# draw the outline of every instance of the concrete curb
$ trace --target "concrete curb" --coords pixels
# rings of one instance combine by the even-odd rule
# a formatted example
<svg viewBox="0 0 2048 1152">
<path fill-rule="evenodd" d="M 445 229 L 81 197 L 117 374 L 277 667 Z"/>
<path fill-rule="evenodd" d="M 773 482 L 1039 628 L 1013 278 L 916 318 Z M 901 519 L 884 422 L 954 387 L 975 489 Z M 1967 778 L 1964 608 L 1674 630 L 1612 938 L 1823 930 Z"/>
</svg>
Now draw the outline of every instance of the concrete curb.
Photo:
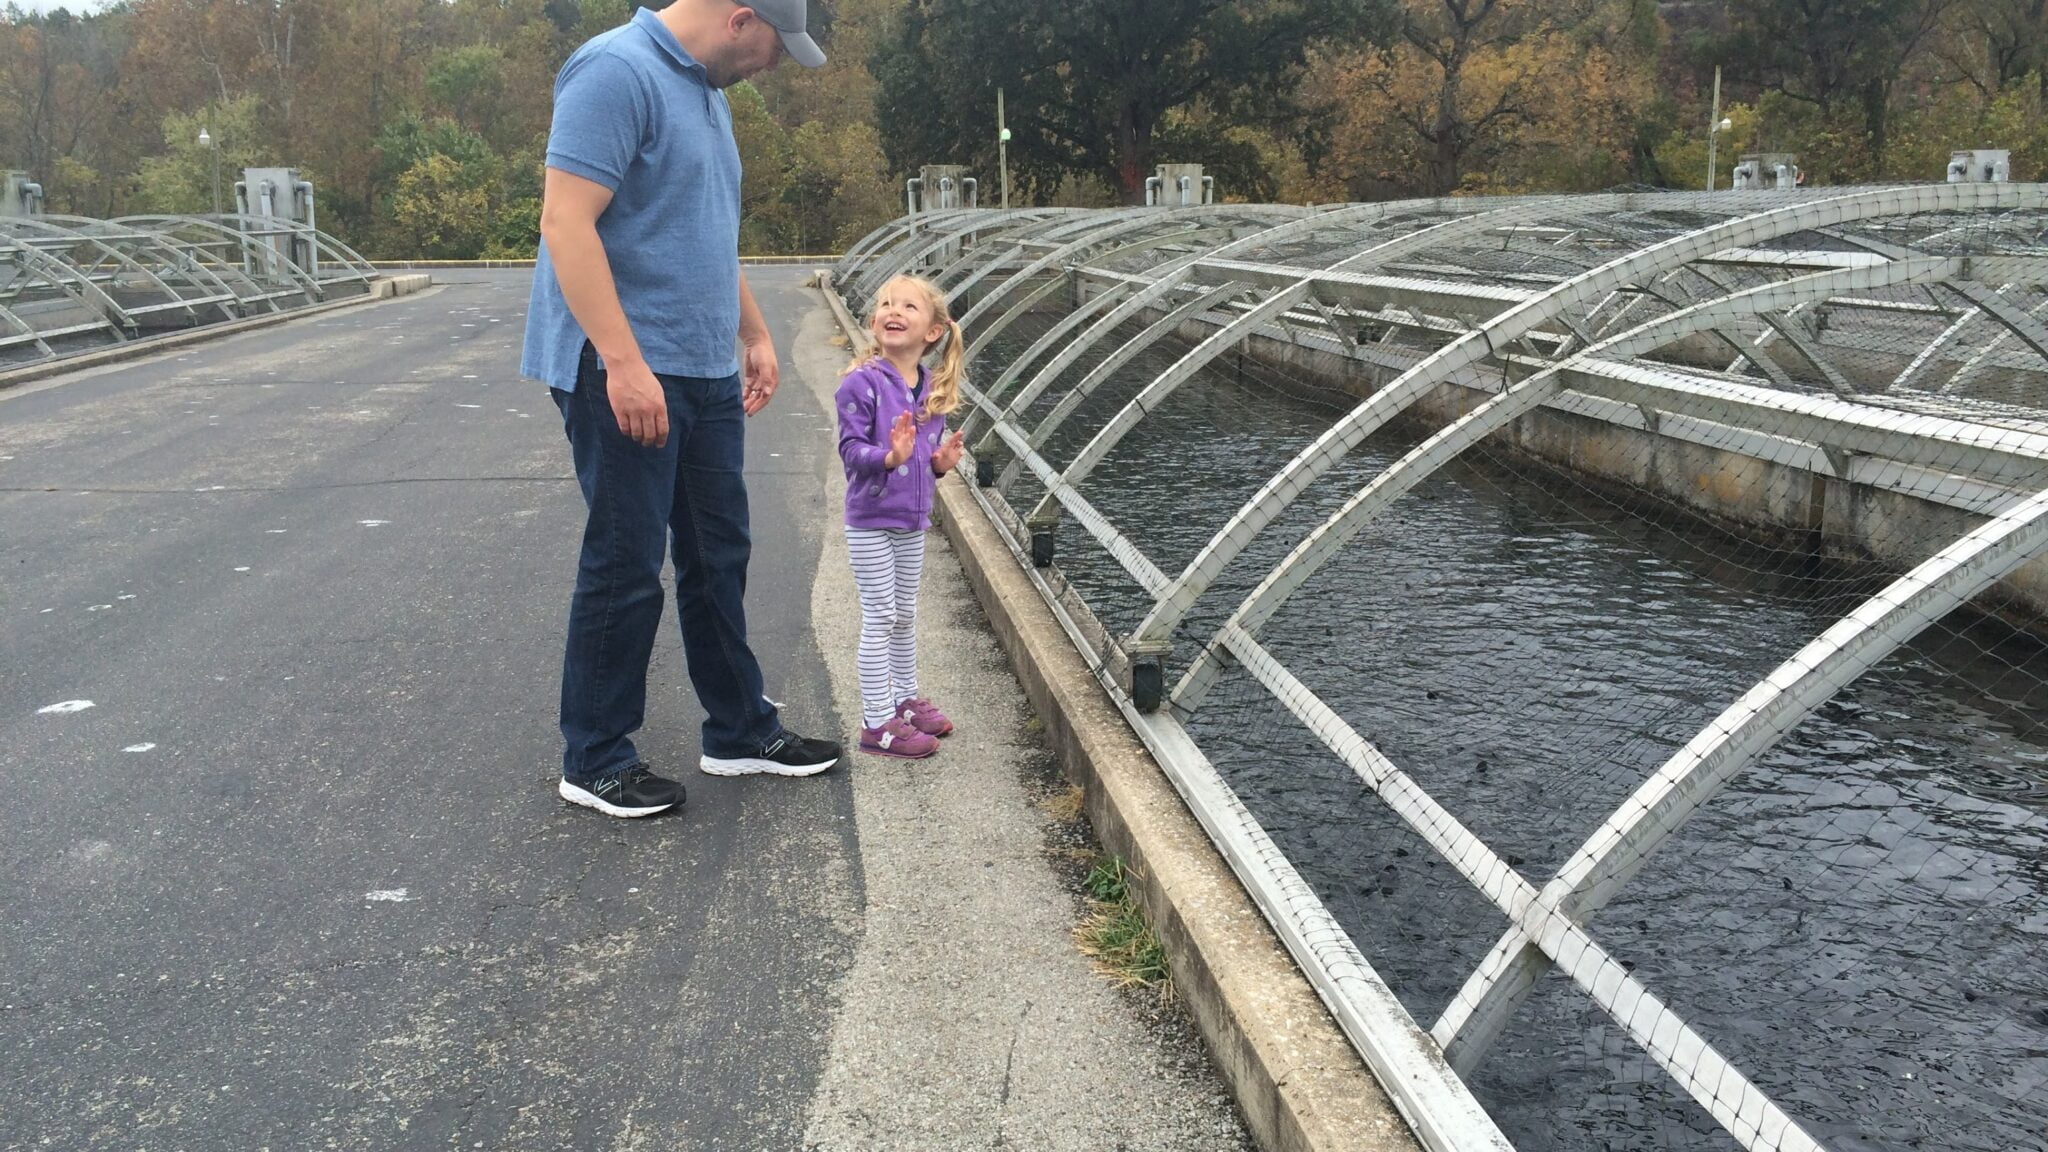
<svg viewBox="0 0 2048 1152">
<path fill-rule="evenodd" d="M 0 391 L 58 375 L 139 359 L 176 349 L 318 315 L 422 292 L 433 284 L 430 274 L 387 276 L 371 282 L 369 294 L 291 310 L 196 328 L 36 363 L 0 373 Z"/>
<path fill-rule="evenodd" d="M 1167 950 L 1171 969 L 1212 1058 L 1236 1097 L 1252 1136 L 1267 1152 L 1417 1152 L 1420 1144 L 1166 778 L 1101 688 L 958 472 L 939 485 L 940 522 L 1067 775 L 1084 789 L 1086 811 L 1103 846 L 1132 865 L 1139 900 Z M 850 340 L 860 347 L 865 337 L 828 284 L 820 285 Z"/>
</svg>

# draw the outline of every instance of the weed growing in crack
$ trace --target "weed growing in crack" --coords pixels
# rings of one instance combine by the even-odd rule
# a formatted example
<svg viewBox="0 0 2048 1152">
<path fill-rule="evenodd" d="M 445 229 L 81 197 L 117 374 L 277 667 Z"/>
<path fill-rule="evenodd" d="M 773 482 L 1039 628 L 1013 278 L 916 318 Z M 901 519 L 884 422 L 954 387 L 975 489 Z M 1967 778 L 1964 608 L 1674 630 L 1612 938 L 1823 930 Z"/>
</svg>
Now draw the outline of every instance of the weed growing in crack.
<svg viewBox="0 0 2048 1152">
<path fill-rule="evenodd" d="M 1098 859 L 1083 882 L 1088 895 L 1089 915 L 1074 932 L 1079 950 L 1093 961 L 1097 970 L 1123 987 L 1137 986 L 1156 990 L 1162 1000 L 1171 1000 L 1175 992 L 1163 947 L 1130 892 L 1128 866 L 1118 856 Z"/>
</svg>

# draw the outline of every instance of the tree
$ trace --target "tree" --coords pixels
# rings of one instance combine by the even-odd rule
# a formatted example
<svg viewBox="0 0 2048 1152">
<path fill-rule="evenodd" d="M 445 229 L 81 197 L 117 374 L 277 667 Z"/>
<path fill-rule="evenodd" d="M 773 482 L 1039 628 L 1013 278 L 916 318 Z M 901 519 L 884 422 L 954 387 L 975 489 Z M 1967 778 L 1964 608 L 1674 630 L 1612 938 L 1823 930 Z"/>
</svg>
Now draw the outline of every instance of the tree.
<svg viewBox="0 0 2048 1152">
<path fill-rule="evenodd" d="M 1743 63 L 1745 78 L 1819 112 L 1822 130 L 1846 111 L 1860 119 L 1868 170 L 1842 173 L 1865 178 L 1883 168 L 1894 89 L 1910 62 L 1941 25 L 1954 0 L 1730 0 L 1729 13 L 1734 35 L 1727 58 Z"/>
<path fill-rule="evenodd" d="M 137 182 L 137 207 L 144 211 L 164 213 L 204 213 L 212 211 L 215 164 L 221 175 L 221 211 L 234 212 L 233 186 L 245 167 L 260 165 L 272 159 L 260 122 L 260 101 L 255 95 L 242 95 L 203 112 L 166 114 L 161 125 L 165 152 L 142 161 Z M 197 140 L 202 127 L 208 132 L 210 144 L 202 147 Z"/>
<path fill-rule="evenodd" d="M 1339 129 L 1332 161 L 1353 197 L 1450 194 L 1454 192 L 1600 188 L 1629 179 L 1639 124 L 1654 97 L 1653 72 L 1662 33 L 1653 7 L 1642 0 L 1404 0 L 1400 40 L 1380 49 L 1336 53 L 1318 63 L 1310 90 L 1339 111 Z"/>
<path fill-rule="evenodd" d="M 394 221 L 405 237 L 411 253 L 429 259 L 468 259 L 478 257 L 493 234 L 492 207 L 487 175 L 444 154 L 434 154 L 421 159 L 399 178 L 393 201 Z"/>
<path fill-rule="evenodd" d="M 1312 124 L 1294 97 L 1310 46 L 1329 39 L 1352 41 L 1386 29 L 1390 10 L 1379 0 L 1084 0 L 1059 5 L 1022 4 L 1009 0 L 910 0 L 894 32 L 877 50 L 871 69 L 878 83 L 877 120 L 892 168 L 905 172 L 923 163 L 952 161 L 992 170 L 995 159 L 994 108 L 997 89 L 1005 89 L 1014 137 L 1010 152 L 1014 177 L 1026 193 L 1044 199 L 1069 176 L 1096 176 L 1113 185 L 1126 203 L 1138 203 L 1157 155 L 1158 133 L 1176 113 L 1199 111 L 1272 125 Z M 1204 156 L 1176 154 L 1173 159 L 1197 163 Z"/>
<path fill-rule="evenodd" d="M 2014 83 L 2031 77 L 2042 97 L 2048 97 L 2048 0 L 1965 0 L 1953 8 L 1938 51 L 1956 74 L 1971 84 L 1983 100 L 1994 99 Z"/>
<path fill-rule="evenodd" d="M 425 83 L 428 94 L 440 110 L 466 129 L 485 134 L 496 117 L 504 92 L 505 53 L 495 45 L 471 44 L 437 53 L 427 67 Z"/>
</svg>

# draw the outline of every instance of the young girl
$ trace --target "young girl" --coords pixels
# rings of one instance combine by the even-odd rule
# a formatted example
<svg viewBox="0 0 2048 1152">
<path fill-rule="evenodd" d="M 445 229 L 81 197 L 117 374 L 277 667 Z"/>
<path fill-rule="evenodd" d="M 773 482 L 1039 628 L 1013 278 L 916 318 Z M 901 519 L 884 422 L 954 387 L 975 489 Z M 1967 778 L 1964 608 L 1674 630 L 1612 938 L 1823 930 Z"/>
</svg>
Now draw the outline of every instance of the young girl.
<svg viewBox="0 0 2048 1152">
<path fill-rule="evenodd" d="M 903 275 L 888 282 L 876 296 L 869 321 L 875 352 L 851 367 L 835 394 L 846 483 L 845 518 L 848 544 L 863 616 L 858 662 L 864 714 L 860 745 L 868 753 L 910 759 L 931 756 L 954 725 L 919 692 L 916 667 L 915 606 L 936 480 L 958 464 L 963 450 L 959 432 L 947 437 L 944 417 L 957 408 L 964 350 L 961 332 L 937 287 L 922 279 Z M 921 363 L 927 353 L 949 336 L 941 365 L 932 373 Z"/>
</svg>

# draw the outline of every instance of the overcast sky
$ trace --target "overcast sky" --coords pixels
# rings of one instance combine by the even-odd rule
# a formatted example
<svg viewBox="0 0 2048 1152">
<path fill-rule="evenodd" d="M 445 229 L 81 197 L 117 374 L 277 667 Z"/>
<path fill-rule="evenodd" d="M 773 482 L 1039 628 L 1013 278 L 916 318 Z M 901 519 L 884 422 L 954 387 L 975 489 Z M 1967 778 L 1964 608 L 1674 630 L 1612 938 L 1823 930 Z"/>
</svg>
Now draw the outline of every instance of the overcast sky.
<svg viewBox="0 0 2048 1152">
<path fill-rule="evenodd" d="M 28 12 L 38 13 L 51 11 L 58 8 L 67 8 L 76 13 L 82 13 L 101 10 L 107 7 L 111 0 L 10 0 L 0 0 L 0 8 L 17 7 Z"/>
</svg>

